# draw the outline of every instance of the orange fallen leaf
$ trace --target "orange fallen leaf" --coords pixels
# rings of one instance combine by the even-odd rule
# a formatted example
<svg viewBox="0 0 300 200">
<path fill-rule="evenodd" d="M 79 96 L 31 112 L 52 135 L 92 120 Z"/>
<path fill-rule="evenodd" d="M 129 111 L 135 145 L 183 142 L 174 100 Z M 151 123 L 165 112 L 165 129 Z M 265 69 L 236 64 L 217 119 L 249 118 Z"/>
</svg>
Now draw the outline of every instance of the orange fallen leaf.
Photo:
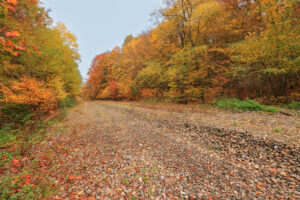
<svg viewBox="0 0 300 200">
<path fill-rule="evenodd" d="M 277 173 L 277 169 L 273 168 L 271 168 L 270 171 L 270 173 L 274 174 Z"/>
<path fill-rule="evenodd" d="M 257 188 L 260 190 L 262 190 L 262 186 L 261 185 L 257 185 Z"/>
</svg>

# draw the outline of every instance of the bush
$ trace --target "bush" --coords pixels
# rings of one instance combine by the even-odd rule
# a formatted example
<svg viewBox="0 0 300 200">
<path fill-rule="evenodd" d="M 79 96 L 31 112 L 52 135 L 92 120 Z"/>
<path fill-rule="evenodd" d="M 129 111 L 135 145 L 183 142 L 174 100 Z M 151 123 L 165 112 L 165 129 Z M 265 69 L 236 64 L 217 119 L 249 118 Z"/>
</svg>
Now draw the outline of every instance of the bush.
<svg viewBox="0 0 300 200">
<path fill-rule="evenodd" d="M 59 107 L 62 108 L 70 108 L 74 107 L 79 103 L 77 99 L 73 97 L 68 97 L 61 103 L 60 103 Z"/>
<path fill-rule="evenodd" d="M 29 107 L 28 105 L 18 104 L 5 104 L 1 109 L 2 115 L 0 118 L 2 122 L 9 122 L 9 123 L 13 122 L 19 124 L 23 124 L 30 120 L 32 117 L 32 112 Z"/>
<path fill-rule="evenodd" d="M 223 99 L 219 99 L 214 101 L 214 105 L 215 105 L 220 108 L 224 109 L 228 109 L 236 111 L 257 111 L 276 112 L 274 113 L 280 112 L 280 110 L 274 107 L 270 106 L 266 106 L 262 105 L 258 102 L 253 100 L 247 99 L 243 100 L 235 99 L 229 99 L 225 98 Z"/>
<path fill-rule="evenodd" d="M 160 102 L 159 98 L 155 97 L 151 98 L 147 98 L 142 100 L 142 102 L 147 103 L 156 103 Z"/>
<path fill-rule="evenodd" d="M 288 108 L 291 109 L 300 110 L 300 101 L 296 102 L 293 102 L 288 105 Z"/>
<path fill-rule="evenodd" d="M 277 108 L 272 106 L 263 106 L 263 111 L 268 112 L 270 112 L 277 113 L 282 111 Z"/>
<path fill-rule="evenodd" d="M 168 97 L 166 98 L 168 98 L 170 102 L 180 104 L 188 104 L 188 99 L 186 94 L 170 94 L 166 96 Z"/>
</svg>

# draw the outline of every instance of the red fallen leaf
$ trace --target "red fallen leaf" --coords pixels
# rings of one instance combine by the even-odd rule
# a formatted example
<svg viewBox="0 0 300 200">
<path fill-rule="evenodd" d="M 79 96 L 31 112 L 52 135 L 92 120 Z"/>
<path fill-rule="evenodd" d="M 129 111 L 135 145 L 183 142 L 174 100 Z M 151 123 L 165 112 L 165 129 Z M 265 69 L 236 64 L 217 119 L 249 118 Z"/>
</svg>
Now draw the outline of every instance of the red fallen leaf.
<svg viewBox="0 0 300 200">
<path fill-rule="evenodd" d="M 212 197 L 209 197 L 209 200 L 212 200 Z"/>
<path fill-rule="evenodd" d="M 38 47 L 33 46 L 32 48 L 35 50 L 38 50 Z"/>
<path fill-rule="evenodd" d="M 271 168 L 270 171 L 270 173 L 274 174 L 277 173 L 277 169 L 273 168 Z"/>
<path fill-rule="evenodd" d="M 20 33 L 16 31 L 10 31 L 8 32 L 7 32 L 4 34 L 6 38 L 7 37 L 19 37 L 20 35 Z"/>
<path fill-rule="evenodd" d="M 15 167 L 19 162 L 19 160 L 13 160 L 12 163 Z"/>
<path fill-rule="evenodd" d="M 29 174 L 27 177 L 26 175 L 25 184 L 30 184 L 31 182 Z"/>
<path fill-rule="evenodd" d="M 250 189 L 251 187 L 245 184 L 244 183 L 243 187 Z"/>
</svg>

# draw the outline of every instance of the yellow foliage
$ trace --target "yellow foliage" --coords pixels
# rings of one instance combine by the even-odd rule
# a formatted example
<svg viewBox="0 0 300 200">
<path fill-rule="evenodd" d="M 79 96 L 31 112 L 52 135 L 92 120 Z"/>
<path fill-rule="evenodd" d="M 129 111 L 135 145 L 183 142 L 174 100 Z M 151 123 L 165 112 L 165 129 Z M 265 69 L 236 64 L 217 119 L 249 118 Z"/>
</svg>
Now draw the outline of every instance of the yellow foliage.
<svg viewBox="0 0 300 200">
<path fill-rule="evenodd" d="M 55 97 L 58 102 L 62 102 L 69 94 L 66 93 L 64 88 L 64 84 L 63 79 L 62 81 L 60 77 L 56 77 L 54 78 L 49 80 L 47 84 L 46 83 L 47 88 L 51 88 L 54 92 L 55 90 Z"/>
<path fill-rule="evenodd" d="M 55 97 L 55 95 L 52 89 L 45 88 L 43 82 L 39 82 L 35 79 L 31 78 L 21 78 L 20 81 L 15 81 L 12 83 L 7 87 L 2 84 L 0 85 L 1 87 L 0 91 L 1 91 L 4 97 L 1 101 L 3 102 L 17 104 L 22 104 L 29 105 L 31 106 L 33 110 L 45 112 L 51 111 L 57 107 L 57 103 Z"/>
</svg>

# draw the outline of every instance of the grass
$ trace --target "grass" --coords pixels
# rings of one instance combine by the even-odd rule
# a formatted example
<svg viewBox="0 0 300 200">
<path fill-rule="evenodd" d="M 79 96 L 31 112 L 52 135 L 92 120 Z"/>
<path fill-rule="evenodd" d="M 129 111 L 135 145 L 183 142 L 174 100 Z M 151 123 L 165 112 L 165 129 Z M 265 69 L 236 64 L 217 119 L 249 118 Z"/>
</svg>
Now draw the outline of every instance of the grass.
<svg viewBox="0 0 300 200">
<path fill-rule="evenodd" d="M 8 131 L 12 130 L 11 129 L 11 125 L 9 124 L 7 125 L 3 128 L 0 130 L 0 146 L 3 146 L 8 144 L 16 140 L 16 136 Z"/>
<path fill-rule="evenodd" d="M 142 102 L 145 103 L 157 103 L 162 101 L 158 98 L 156 97 L 152 97 L 154 98 L 148 98 L 142 99 Z"/>
<path fill-rule="evenodd" d="M 214 101 L 214 105 L 218 107 L 219 108 L 237 111 L 262 111 L 274 113 L 278 113 L 282 111 L 281 110 L 277 108 L 272 106 L 268 106 L 262 105 L 258 102 L 253 100 L 248 99 L 242 100 L 236 99 L 222 98 L 224 99 L 219 99 Z"/>
<path fill-rule="evenodd" d="M 2 124 L 2 128 L 0 130 L 0 199 L 8 200 L 17 199 L 46 199 L 53 194 L 56 190 L 52 181 L 48 177 L 48 173 L 54 169 L 55 164 L 47 166 L 47 170 L 45 169 L 41 170 L 40 163 L 42 162 L 41 157 L 47 156 L 51 164 L 53 159 L 51 156 L 51 149 L 44 149 L 45 152 L 41 155 L 33 155 L 30 153 L 33 146 L 43 144 L 43 142 L 47 142 L 46 138 L 49 137 L 48 127 L 57 123 L 64 118 L 68 109 L 74 107 L 78 103 L 76 100 L 69 98 L 59 106 L 62 114 L 50 120 L 45 121 L 41 120 L 39 121 L 30 119 L 30 112 L 21 110 L 23 107 L 19 105 L 13 106 L 11 105 L 2 107 L 2 113 L 4 110 L 6 124 Z M 23 159 L 29 159 L 26 165 L 20 164 Z M 9 119 L 17 119 L 12 121 Z"/>
<path fill-rule="evenodd" d="M 293 102 L 289 104 L 288 103 L 288 107 L 289 109 L 300 110 L 300 101 L 296 102 Z"/>
<path fill-rule="evenodd" d="M 276 128 L 275 127 L 274 132 L 279 133 L 283 132 L 282 131 L 282 129 L 280 128 Z"/>
<path fill-rule="evenodd" d="M 27 200 L 36 199 L 47 197 L 54 192 L 54 188 L 51 182 L 44 173 L 40 172 L 40 167 L 39 165 L 40 161 L 38 155 L 32 155 L 29 153 L 32 146 L 36 145 L 41 143 L 47 135 L 46 128 L 47 126 L 44 124 L 38 124 L 35 129 L 33 133 L 28 134 L 27 132 L 29 131 L 28 127 L 15 129 L 4 128 L 0 132 L 2 132 L 1 137 L 1 141 L 3 141 L 3 138 L 9 138 L 11 139 L 1 143 L 0 162 L 0 170 L 2 170 L 0 178 L 0 199 L 10 200 L 13 199 L 23 199 Z M 36 181 L 34 182 L 39 184 L 34 184 L 30 181 L 33 176 L 40 177 L 38 182 Z M 30 158 L 30 162 L 27 162 L 26 165 L 21 164 L 23 158 L 26 159 Z"/>
</svg>

